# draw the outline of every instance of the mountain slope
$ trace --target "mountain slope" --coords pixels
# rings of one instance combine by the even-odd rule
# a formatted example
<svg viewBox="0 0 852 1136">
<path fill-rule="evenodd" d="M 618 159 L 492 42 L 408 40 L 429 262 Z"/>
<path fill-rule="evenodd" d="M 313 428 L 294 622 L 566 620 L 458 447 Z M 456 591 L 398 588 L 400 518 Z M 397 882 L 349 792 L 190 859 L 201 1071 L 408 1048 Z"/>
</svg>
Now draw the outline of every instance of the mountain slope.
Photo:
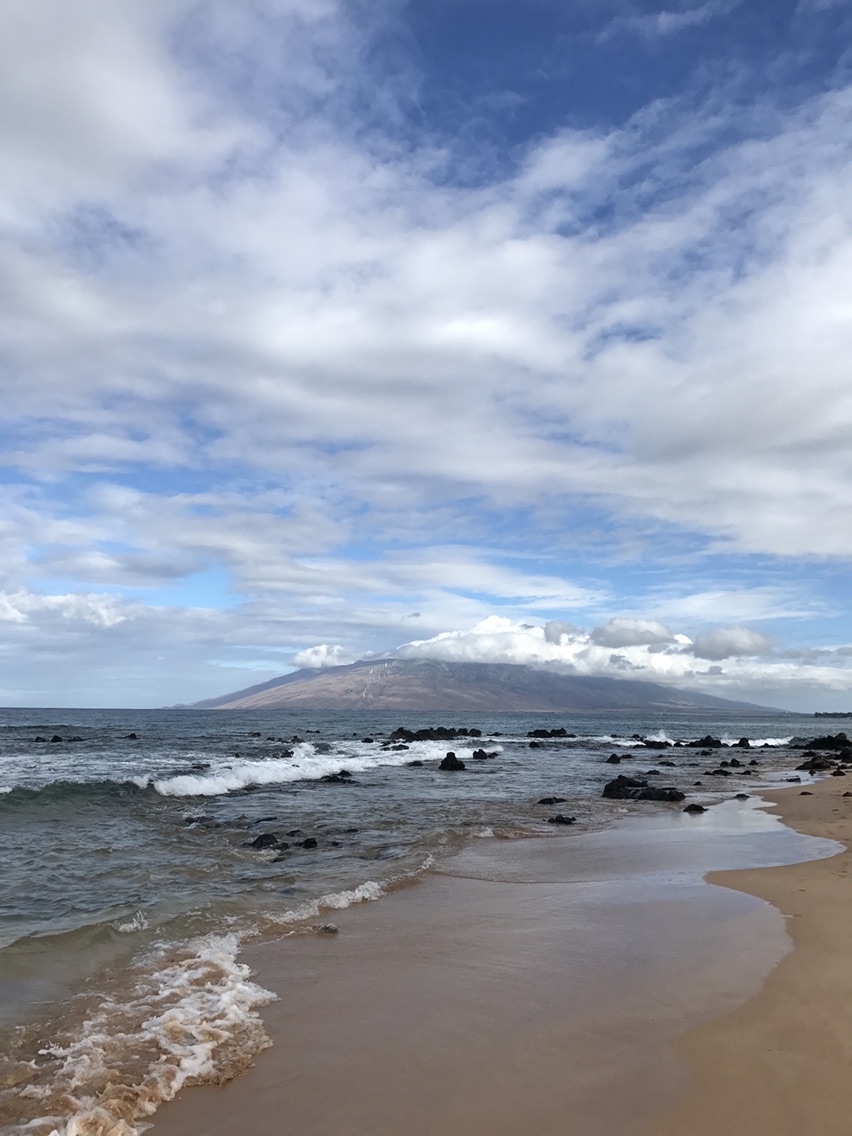
<svg viewBox="0 0 852 1136">
<path fill-rule="evenodd" d="M 756 712 L 767 708 L 644 681 L 567 675 L 522 665 L 385 659 L 320 670 L 301 670 L 249 688 L 193 704 L 197 708 L 243 709 L 288 708 L 323 710 L 471 710 L 538 711 L 547 712 L 661 708 L 670 709 L 709 709 Z"/>
</svg>

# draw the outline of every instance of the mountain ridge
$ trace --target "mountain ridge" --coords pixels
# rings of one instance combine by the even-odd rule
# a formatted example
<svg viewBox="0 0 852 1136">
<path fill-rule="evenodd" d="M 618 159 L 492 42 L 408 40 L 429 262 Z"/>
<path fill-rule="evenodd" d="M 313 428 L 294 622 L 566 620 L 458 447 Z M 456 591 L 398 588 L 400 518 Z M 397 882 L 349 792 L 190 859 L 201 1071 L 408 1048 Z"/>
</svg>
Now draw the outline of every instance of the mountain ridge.
<svg viewBox="0 0 852 1136">
<path fill-rule="evenodd" d="M 229 709 L 382 710 L 419 711 L 500 710 L 520 712 L 547 712 L 660 709 L 679 710 L 710 709 L 733 712 L 780 712 L 774 708 L 666 686 L 650 681 L 564 674 L 523 664 L 388 659 L 362 661 L 323 670 L 301 670 L 214 698 L 192 703 L 192 708 Z"/>
</svg>

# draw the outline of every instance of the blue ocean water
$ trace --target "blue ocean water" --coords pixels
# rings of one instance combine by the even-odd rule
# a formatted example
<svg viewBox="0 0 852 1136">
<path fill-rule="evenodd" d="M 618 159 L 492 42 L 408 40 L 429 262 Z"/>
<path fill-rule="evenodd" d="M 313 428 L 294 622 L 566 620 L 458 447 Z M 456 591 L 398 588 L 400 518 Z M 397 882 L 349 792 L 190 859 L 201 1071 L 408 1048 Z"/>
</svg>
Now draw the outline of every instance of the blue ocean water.
<svg viewBox="0 0 852 1136">
<path fill-rule="evenodd" d="M 714 712 L 583 715 L 338 713 L 278 711 L 87 711 L 0 710 L 0 1130 L 36 1133 L 132 1132 L 142 1116 L 186 1082 L 222 1079 L 266 1043 L 259 1009 L 266 996 L 239 961 L 239 946 L 249 935 L 309 933 L 331 921 L 334 910 L 404 885 L 439 859 L 482 837 L 553 836 L 566 830 L 548 823 L 557 812 L 577 818 L 570 832 L 605 828 L 627 811 L 671 807 L 601 799 L 602 785 L 616 773 L 649 774 L 656 784 L 676 785 L 699 801 L 779 782 L 797 757 L 786 742 L 824 732 L 828 724 L 793 715 L 723 716 Z M 705 777 L 721 756 L 690 748 L 648 749 L 642 739 L 690 742 L 711 733 L 731 745 L 746 736 L 752 745 L 730 778 Z M 448 741 L 395 741 L 389 737 L 398 725 L 414 730 L 440 725 L 478 732 Z M 441 772 L 439 762 L 450 749 L 467 764 L 464 772 Z M 573 736 L 538 739 L 532 748 L 530 731 L 558 727 Z M 620 769 L 605 763 L 613 751 L 625 756 Z M 547 795 L 565 799 L 553 807 L 537 803 Z M 492 756 L 474 760 L 478 748 Z"/>
</svg>

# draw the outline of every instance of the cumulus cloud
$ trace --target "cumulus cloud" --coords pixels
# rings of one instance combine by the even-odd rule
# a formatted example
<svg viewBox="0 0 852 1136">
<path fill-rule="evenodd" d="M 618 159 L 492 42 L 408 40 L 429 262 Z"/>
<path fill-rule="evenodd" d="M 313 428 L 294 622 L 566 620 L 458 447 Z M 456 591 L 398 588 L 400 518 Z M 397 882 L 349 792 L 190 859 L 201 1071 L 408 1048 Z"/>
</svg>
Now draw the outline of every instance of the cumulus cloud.
<svg viewBox="0 0 852 1136">
<path fill-rule="evenodd" d="M 720 660 L 733 657 L 750 656 L 765 656 L 772 651 L 772 642 L 762 633 L 742 627 L 716 628 L 698 634 L 691 649 L 693 654 L 700 658 L 711 660 Z"/>
<path fill-rule="evenodd" d="M 299 652 L 292 657 L 292 664 L 300 668 L 309 669 L 319 669 L 335 667 L 352 663 L 356 661 L 356 656 L 341 645 L 320 644 Z"/>
<path fill-rule="evenodd" d="M 618 617 L 614 617 L 604 625 L 593 629 L 590 636 L 593 642 L 610 647 L 618 647 L 669 643 L 674 640 L 671 631 L 662 624 L 655 621 Z"/>
<path fill-rule="evenodd" d="M 58 619 L 67 625 L 80 624 L 105 629 L 114 627 L 140 614 L 141 605 L 129 603 L 122 597 L 112 595 L 72 594 L 43 596 L 23 591 L 15 593 L 0 593 L 0 621 L 21 626 L 37 626 L 43 617 Z"/>
<path fill-rule="evenodd" d="M 629 634 L 621 633 L 620 652 L 612 652 L 613 643 L 602 644 L 593 632 L 559 621 L 549 621 L 543 626 L 492 614 L 468 630 L 444 632 L 430 638 L 411 641 L 398 647 L 394 654 L 402 658 L 439 658 L 447 661 L 522 664 L 547 667 L 588 675 L 606 675 L 626 671 L 645 672 L 643 677 L 676 680 L 694 676 L 693 664 L 681 645 L 665 628 L 666 641 L 672 645 L 667 652 L 659 652 L 658 632 L 652 633 L 648 628 L 660 626 L 642 620 L 622 620 Z M 617 629 L 620 621 L 612 620 Z"/>
</svg>

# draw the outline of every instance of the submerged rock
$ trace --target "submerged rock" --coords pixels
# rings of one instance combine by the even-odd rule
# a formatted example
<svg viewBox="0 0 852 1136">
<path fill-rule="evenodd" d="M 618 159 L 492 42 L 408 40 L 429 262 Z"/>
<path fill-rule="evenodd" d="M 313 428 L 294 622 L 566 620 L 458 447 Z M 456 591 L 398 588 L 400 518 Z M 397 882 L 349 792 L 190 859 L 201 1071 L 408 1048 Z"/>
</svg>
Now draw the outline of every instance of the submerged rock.
<svg viewBox="0 0 852 1136">
<path fill-rule="evenodd" d="M 563 727 L 549 729 L 539 728 L 528 732 L 527 737 L 532 738 L 544 739 L 555 738 L 575 738 L 576 734 L 570 733 Z"/>
<path fill-rule="evenodd" d="M 341 769 L 340 771 L 322 776 L 320 780 L 326 783 L 341 783 L 352 784 L 355 780 L 351 772 L 345 769 Z"/>
<path fill-rule="evenodd" d="M 277 835 L 272 833 L 264 833 L 259 835 L 251 841 L 246 842 L 243 846 L 254 848 L 260 850 L 270 848 L 277 848 L 279 845 L 279 839 Z"/>
<path fill-rule="evenodd" d="M 550 796 L 540 799 L 537 803 L 540 805 L 553 805 L 559 803 L 564 803 L 567 799 L 563 797 Z"/>
<path fill-rule="evenodd" d="M 555 825 L 573 825 L 576 821 L 576 817 L 568 817 L 562 814 L 558 814 L 555 816 L 547 819 L 547 823 Z"/>
<path fill-rule="evenodd" d="M 706 807 L 694 802 L 686 806 L 683 811 L 686 813 L 696 815 L 701 814 L 707 811 Z"/>
</svg>

